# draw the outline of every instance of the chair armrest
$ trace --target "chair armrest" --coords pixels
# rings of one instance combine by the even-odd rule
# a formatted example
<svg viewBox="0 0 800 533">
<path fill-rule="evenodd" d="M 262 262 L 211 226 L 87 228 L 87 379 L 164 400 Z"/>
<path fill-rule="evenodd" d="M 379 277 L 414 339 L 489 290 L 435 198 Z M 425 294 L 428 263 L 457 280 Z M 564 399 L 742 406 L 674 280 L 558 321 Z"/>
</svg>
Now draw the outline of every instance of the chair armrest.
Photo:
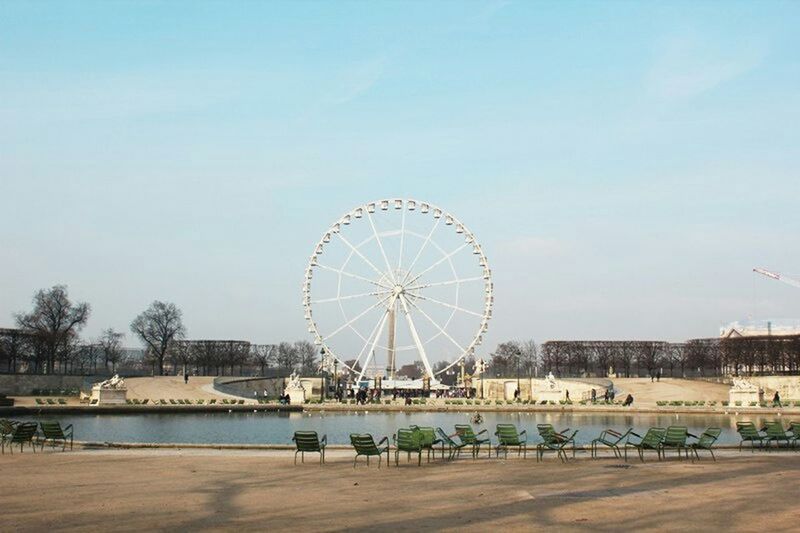
<svg viewBox="0 0 800 533">
<path fill-rule="evenodd" d="M 385 442 L 388 444 L 389 442 L 389 440 L 387 436 L 384 436 L 378 443 L 378 445 L 380 445 Z"/>
<path fill-rule="evenodd" d="M 566 428 L 560 431 L 561 434 L 565 434 L 570 431 L 570 428 Z"/>
<path fill-rule="evenodd" d="M 699 437 L 698 436 L 687 432 L 687 437 L 693 437 L 691 438 L 699 439 Z"/>
<path fill-rule="evenodd" d="M 522 439 L 523 442 L 527 442 L 527 432 L 526 430 L 522 430 L 519 434 L 520 438 L 521 437 L 524 435 L 524 439 Z"/>
<path fill-rule="evenodd" d="M 487 429 L 484 429 L 482 430 L 476 434 L 476 436 L 486 433 L 487 433 Z"/>
<path fill-rule="evenodd" d="M 620 436 L 621 438 L 622 434 L 612 429 L 608 429 L 603 432 L 606 433 L 607 433 L 619 438 Z"/>
<path fill-rule="evenodd" d="M 74 429 L 73 431 L 73 426 L 74 425 L 70 424 L 68 425 L 62 429 L 62 431 L 66 436 L 69 432 L 69 436 L 72 436 Z"/>
<path fill-rule="evenodd" d="M 320 444 L 322 445 L 326 445 L 327 443 L 327 436 L 325 433 L 320 440 Z"/>
<path fill-rule="evenodd" d="M 630 431 L 630 435 L 640 438 L 642 438 L 641 435 L 640 435 L 633 431 Z"/>
</svg>

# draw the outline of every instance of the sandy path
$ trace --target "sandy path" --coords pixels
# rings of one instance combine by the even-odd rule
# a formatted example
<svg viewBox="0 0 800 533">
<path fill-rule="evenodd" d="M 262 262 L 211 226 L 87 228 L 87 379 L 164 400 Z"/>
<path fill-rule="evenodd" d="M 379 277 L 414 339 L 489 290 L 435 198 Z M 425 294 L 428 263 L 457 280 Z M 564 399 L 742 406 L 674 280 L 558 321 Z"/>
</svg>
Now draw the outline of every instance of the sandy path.
<svg viewBox="0 0 800 533">
<path fill-rule="evenodd" d="M 128 388 L 128 399 L 149 399 L 153 400 L 162 399 L 186 399 L 195 400 L 202 399 L 206 400 L 214 398 L 240 398 L 235 396 L 224 394 L 213 389 L 213 377 L 190 376 L 189 382 L 185 384 L 182 376 L 161 376 L 157 377 L 144 377 L 126 378 L 125 382 Z"/>
<path fill-rule="evenodd" d="M 102 451 L 30 453 L 0 456 L 4 477 L 0 506 L 3 510 L 3 529 L 27 531 L 96 529 L 102 525 L 118 530 L 265 530 L 310 531 L 361 530 L 382 531 L 432 529 L 485 531 L 491 528 L 526 530 L 545 527 L 571 531 L 610 530 L 659 530 L 710 525 L 722 530 L 795 529 L 800 514 L 795 505 L 800 494 L 800 455 L 791 453 L 728 454 L 717 462 L 633 462 L 625 469 L 615 460 L 579 460 L 565 466 L 548 457 L 544 464 L 529 460 L 463 459 L 453 463 L 434 462 L 421 468 L 401 462 L 401 468 L 352 467 L 350 452 L 336 452 L 322 469 L 312 457 L 306 465 L 292 466 L 291 453 L 265 452 L 160 451 Z"/>
<path fill-rule="evenodd" d="M 702 400 L 719 402 L 728 399 L 729 386 L 727 385 L 696 380 L 688 380 L 673 378 L 663 378 L 658 382 L 651 383 L 650 378 L 617 378 L 613 380 L 617 392 L 617 399 L 623 399 L 629 393 L 633 395 L 635 401 L 634 405 L 643 406 L 656 406 L 657 401 L 670 401 L 674 400 L 689 401 Z"/>
</svg>

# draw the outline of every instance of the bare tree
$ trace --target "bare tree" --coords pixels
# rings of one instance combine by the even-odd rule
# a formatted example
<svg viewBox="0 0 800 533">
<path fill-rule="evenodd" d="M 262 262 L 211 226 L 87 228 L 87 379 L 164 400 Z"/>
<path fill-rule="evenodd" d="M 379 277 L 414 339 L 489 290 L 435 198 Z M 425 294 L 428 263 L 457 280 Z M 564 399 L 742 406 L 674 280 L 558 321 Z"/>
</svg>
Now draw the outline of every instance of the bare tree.
<svg viewBox="0 0 800 533">
<path fill-rule="evenodd" d="M 517 341 L 508 341 L 499 344 L 491 355 L 489 374 L 493 374 L 503 376 L 507 376 L 515 372 L 521 363 L 522 353 L 522 346 Z"/>
<path fill-rule="evenodd" d="M 314 345 L 307 341 L 302 340 L 294 343 L 294 348 L 297 353 L 298 360 L 301 375 L 306 376 L 317 375 L 319 366 L 318 354 Z"/>
<path fill-rule="evenodd" d="M 131 330 L 146 346 L 157 364 L 159 375 L 163 375 L 164 367 L 164 359 L 168 352 L 170 344 L 173 340 L 178 340 L 183 338 L 185 334 L 185 328 L 182 322 L 182 311 L 174 304 L 155 300 L 145 311 L 135 318 L 131 325 Z"/>
<path fill-rule="evenodd" d="M 536 370 L 539 364 L 539 352 L 538 347 L 534 340 L 530 339 L 519 343 L 522 360 L 522 367 L 523 371 L 529 377 L 537 374 Z"/>
<path fill-rule="evenodd" d="M 267 368 L 275 363 L 276 358 L 277 346 L 270 344 L 265 344 L 263 345 L 251 345 L 251 358 L 260 368 L 260 375 L 264 376 Z"/>
<path fill-rule="evenodd" d="M 46 365 L 45 373 L 53 373 L 55 369 L 55 363 L 58 358 L 70 352 L 69 345 L 86 323 L 90 315 L 90 306 L 86 302 L 73 304 L 69 299 L 67 286 L 57 285 L 49 289 L 42 289 L 36 292 L 33 299 L 34 309 L 29 313 L 19 313 L 15 315 L 18 326 L 27 333 L 36 336 L 41 344 Z"/>
<path fill-rule="evenodd" d="M 298 361 L 298 354 L 294 345 L 288 342 L 281 342 L 278 346 L 276 358 L 276 361 L 282 373 L 288 374 L 294 371 Z"/>
<path fill-rule="evenodd" d="M 115 331 L 113 328 L 108 328 L 102 332 L 98 342 L 104 358 L 105 371 L 109 371 L 109 365 L 111 365 L 110 372 L 116 373 L 116 367 L 120 360 L 122 355 L 122 349 L 121 342 L 124 337 L 124 333 Z"/>
</svg>

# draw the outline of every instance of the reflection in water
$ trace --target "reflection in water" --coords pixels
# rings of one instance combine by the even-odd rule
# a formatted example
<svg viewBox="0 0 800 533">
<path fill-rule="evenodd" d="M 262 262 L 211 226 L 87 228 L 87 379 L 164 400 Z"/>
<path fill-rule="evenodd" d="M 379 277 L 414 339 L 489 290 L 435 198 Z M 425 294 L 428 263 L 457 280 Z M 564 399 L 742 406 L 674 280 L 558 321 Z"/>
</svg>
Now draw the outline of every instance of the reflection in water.
<svg viewBox="0 0 800 533">
<path fill-rule="evenodd" d="M 47 416 L 67 424 L 74 424 L 76 440 L 106 442 L 162 442 L 195 443 L 290 444 L 294 430 L 313 430 L 328 435 L 328 443 L 347 444 L 351 433 L 370 432 L 378 438 L 391 435 L 398 428 L 413 425 L 441 427 L 451 433 L 455 424 L 470 423 L 472 412 L 382 412 L 356 411 L 331 413 L 311 412 L 244 413 L 240 412 L 168 414 L 73 415 Z M 708 427 L 721 427 L 723 431 L 719 442 L 728 444 L 739 443 L 734 424 L 740 420 L 750 420 L 760 426 L 767 420 L 779 418 L 775 415 L 670 414 L 577 413 L 535 412 L 501 413 L 485 412 L 483 422 L 476 429 L 488 429 L 491 435 L 497 423 L 512 423 L 529 432 L 529 440 L 536 441 L 536 423 L 551 423 L 558 429 L 580 429 L 577 438 L 579 443 L 588 443 L 606 428 L 624 430 L 632 426 L 637 433 L 643 433 L 650 427 L 666 427 L 670 425 L 686 425 L 691 433 L 698 435 Z"/>
</svg>

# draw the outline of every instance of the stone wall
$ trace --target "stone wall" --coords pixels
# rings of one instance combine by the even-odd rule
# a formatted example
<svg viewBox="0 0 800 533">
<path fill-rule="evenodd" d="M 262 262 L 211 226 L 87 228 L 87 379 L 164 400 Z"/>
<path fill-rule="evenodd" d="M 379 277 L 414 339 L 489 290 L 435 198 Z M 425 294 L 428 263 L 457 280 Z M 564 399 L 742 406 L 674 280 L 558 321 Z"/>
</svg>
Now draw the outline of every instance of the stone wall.
<svg viewBox="0 0 800 533">
<path fill-rule="evenodd" d="M 250 377 L 246 378 L 238 377 L 219 377 L 214 379 L 214 388 L 224 393 L 251 399 L 264 396 L 265 390 L 268 398 L 274 399 L 283 393 L 289 379 L 281 377 L 277 378 Z M 323 382 L 322 378 L 316 377 L 299 378 L 306 391 L 306 399 L 321 399 Z"/>
<path fill-rule="evenodd" d="M 778 391 L 782 400 L 800 400 L 800 376 L 755 376 L 743 378 L 761 388 L 764 389 L 764 401 L 771 401 L 776 390 Z"/>
<path fill-rule="evenodd" d="M 0 394 L 4 394 L 8 396 L 26 396 L 33 395 L 34 389 L 79 389 L 88 391 L 93 383 L 102 381 L 109 378 L 105 376 L 59 375 L 13 374 L 0 374 Z"/>
<path fill-rule="evenodd" d="M 483 397 L 490 400 L 513 400 L 517 382 L 517 378 L 490 378 L 482 380 L 474 377 L 473 382 L 477 397 L 481 396 L 481 384 L 483 380 Z M 570 399 L 574 402 L 590 398 L 592 387 L 596 390 L 598 399 L 604 395 L 605 387 L 600 384 L 568 379 L 556 379 L 556 388 L 561 390 L 560 400 L 566 400 L 566 391 L 569 391 Z M 538 401 L 544 392 L 548 391 L 548 384 L 546 379 L 528 378 L 519 379 L 520 399 Z"/>
</svg>

